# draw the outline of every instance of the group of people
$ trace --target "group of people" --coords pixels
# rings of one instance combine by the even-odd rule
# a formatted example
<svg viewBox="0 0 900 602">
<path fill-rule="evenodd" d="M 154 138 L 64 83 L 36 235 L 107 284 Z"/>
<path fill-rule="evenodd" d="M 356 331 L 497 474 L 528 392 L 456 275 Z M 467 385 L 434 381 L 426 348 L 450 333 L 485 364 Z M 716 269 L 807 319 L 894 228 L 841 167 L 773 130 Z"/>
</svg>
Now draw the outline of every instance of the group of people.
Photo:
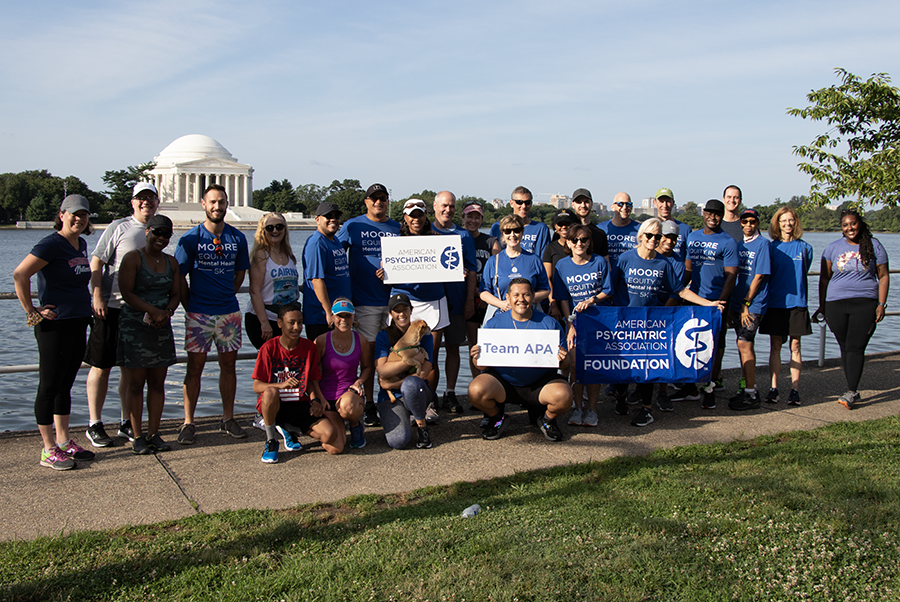
<svg viewBox="0 0 900 602">
<path fill-rule="evenodd" d="M 160 196 L 151 183 L 134 186 L 132 215 L 109 224 L 90 256 L 82 234 L 91 234 L 89 202 L 81 195 L 66 196 L 55 219 L 56 232 L 40 241 L 14 272 L 16 291 L 38 343 L 41 373 L 34 410 L 43 443 L 40 464 L 63 471 L 95 456 L 68 433 L 71 389 L 82 359 L 92 366 L 86 382 L 90 419 L 86 435 L 95 448 L 113 444 L 101 420 L 111 368 L 120 366 L 121 417 L 117 434 L 128 439 L 137 455 L 171 450 L 159 432 L 167 367 L 176 362 L 171 317 L 180 304 L 185 310 L 184 422 L 176 435 L 179 445 L 195 442 L 194 415 L 207 354 L 216 348 L 223 410 L 220 432 L 237 439 L 248 435 L 234 418 L 235 362 L 244 332 L 259 352 L 252 376 L 260 428 L 267 433 L 262 462 L 277 463 L 280 449 L 302 451 L 297 432 L 316 438 L 330 454 L 351 448 L 365 447 L 365 426 L 382 425 L 388 445 L 401 449 L 412 441 L 414 423 L 417 449 L 433 447 L 429 425 L 438 421 L 437 409 L 463 412 L 455 391 L 461 362 L 460 346 L 467 342 L 473 379 L 467 391 L 471 405 L 483 413 L 482 438 L 498 439 L 507 425 L 506 402 L 524 405 L 531 423 L 551 442 L 564 439 L 557 420 L 572 409 L 569 425 L 597 426 L 600 385 L 580 383 L 569 359 L 578 343 L 573 319 L 596 306 L 651 306 L 689 304 L 717 307 L 724 316 L 709 384 L 681 383 L 670 396 L 665 385 L 638 382 L 629 396 L 627 383 L 610 386 L 616 414 L 630 415 L 629 403 L 639 404 L 630 423 L 643 427 L 653 422 L 653 392 L 659 411 L 672 411 L 676 401 L 701 400 L 703 408 L 715 408 L 727 330 L 734 328 L 744 376 L 728 407 L 742 411 L 780 401 L 781 346 L 789 339 L 791 384 L 786 403 L 800 405 L 801 336 L 811 333 L 807 281 L 813 255 L 794 209 L 781 206 L 768 226 L 770 240 L 761 236 L 759 213 L 741 207 L 741 190 L 733 185 L 703 206 L 703 229 L 695 231 L 673 217 L 675 193 L 663 187 L 654 194 L 658 216 L 637 223 L 628 193 L 618 193 L 611 204 L 612 220 L 592 224 L 593 196 L 583 187 L 573 193 L 572 208 L 558 211 L 552 227 L 530 219 L 533 194 L 521 185 L 510 194 L 511 213 L 482 233 L 484 207 L 473 201 L 462 207 L 462 228 L 453 224 L 457 198 L 448 190 L 436 194 L 431 222 L 424 201 L 413 198 L 404 202 L 402 224 L 388 218 L 389 193 L 381 183 L 366 190 L 365 214 L 345 220 L 339 207 L 325 201 L 316 208 L 316 231 L 307 240 L 298 261 L 290 245 L 287 223 L 281 213 L 266 213 L 259 221 L 250 250 L 245 235 L 225 221 L 229 202 L 224 188 L 213 183 L 201 196 L 206 219 L 180 237 L 173 257 L 164 252 L 174 231 L 171 220 L 157 213 Z M 850 410 L 856 402 L 867 342 L 885 312 L 889 283 L 887 255 L 858 212 L 851 210 L 841 214 L 842 237 L 824 251 L 815 320 L 824 316 L 840 345 L 849 389 L 838 401 Z M 380 248 L 383 237 L 459 235 L 465 276 L 461 283 L 386 283 Z M 477 329 L 552 330 L 559 334 L 558 368 L 482 367 Z M 757 331 L 770 335 L 770 390 L 763 399 L 756 388 L 754 342 Z M 249 269 L 250 301 L 242 312 L 236 296 Z M 445 392 L 438 396 L 438 352 L 444 347 Z M 37 274 L 39 306 L 32 302 L 30 278 Z M 147 423 L 142 422 L 146 388 Z"/>
</svg>

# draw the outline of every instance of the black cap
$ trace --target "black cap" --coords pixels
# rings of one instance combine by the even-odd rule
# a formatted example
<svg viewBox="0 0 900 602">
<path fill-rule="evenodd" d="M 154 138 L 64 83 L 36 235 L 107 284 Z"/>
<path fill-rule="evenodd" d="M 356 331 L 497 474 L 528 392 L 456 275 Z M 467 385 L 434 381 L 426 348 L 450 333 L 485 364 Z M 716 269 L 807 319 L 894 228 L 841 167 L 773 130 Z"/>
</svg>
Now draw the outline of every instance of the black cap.
<svg viewBox="0 0 900 602">
<path fill-rule="evenodd" d="M 573 203 L 577 199 L 581 197 L 586 197 L 593 202 L 592 196 L 589 190 L 582 188 L 578 188 L 580 189 L 575 190 L 572 196 Z"/>
<path fill-rule="evenodd" d="M 553 223 L 554 226 L 558 225 L 562 223 L 574 223 L 580 221 L 572 212 L 567 209 L 563 209 L 558 212 L 554 218 Z"/>
<path fill-rule="evenodd" d="M 343 212 L 333 203 L 329 202 L 323 202 L 318 205 L 316 217 L 320 216 L 324 216 L 328 214 L 333 212 L 337 212 L 342 215 Z"/>
<path fill-rule="evenodd" d="M 149 229 L 158 228 L 162 227 L 171 230 L 173 229 L 173 224 L 169 217 L 159 214 L 154 214 L 146 223 L 145 229 Z"/>
<path fill-rule="evenodd" d="M 412 307 L 411 301 L 408 296 L 404 293 L 396 293 L 390 297 L 388 308 L 391 312 L 396 306 L 401 305 L 406 305 Z"/>
<path fill-rule="evenodd" d="M 375 183 L 368 187 L 366 194 L 366 198 L 375 198 L 373 197 L 379 194 L 382 194 L 387 197 L 389 197 L 389 193 L 384 185 L 379 183 Z"/>
<path fill-rule="evenodd" d="M 724 216 L 725 208 L 724 204 L 720 200 L 716 199 L 711 199 L 707 201 L 707 202 L 703 210 L 712 213 L 717 213 Z"/>
</svg>

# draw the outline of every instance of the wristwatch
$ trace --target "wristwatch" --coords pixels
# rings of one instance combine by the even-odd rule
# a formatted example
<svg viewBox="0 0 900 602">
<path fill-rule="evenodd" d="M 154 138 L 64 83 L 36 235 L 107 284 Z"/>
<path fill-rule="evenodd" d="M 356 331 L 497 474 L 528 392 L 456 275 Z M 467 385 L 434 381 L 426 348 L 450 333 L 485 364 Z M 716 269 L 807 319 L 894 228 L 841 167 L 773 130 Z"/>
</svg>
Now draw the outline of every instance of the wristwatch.
<svg viewBox="0 0 900 602">
<path fill-rule="evenodd" d="M 888 305 L 887 302 L 879 302 L 878 305 L 884 307 L 886 309 Z"/>
<path fill-rule="evenodd" d="M 744 299 L 743 301 L 743 305 L 747 307 L 750 307 L 752 304 L 752 300 L 748 299 Z"/>
</svg>

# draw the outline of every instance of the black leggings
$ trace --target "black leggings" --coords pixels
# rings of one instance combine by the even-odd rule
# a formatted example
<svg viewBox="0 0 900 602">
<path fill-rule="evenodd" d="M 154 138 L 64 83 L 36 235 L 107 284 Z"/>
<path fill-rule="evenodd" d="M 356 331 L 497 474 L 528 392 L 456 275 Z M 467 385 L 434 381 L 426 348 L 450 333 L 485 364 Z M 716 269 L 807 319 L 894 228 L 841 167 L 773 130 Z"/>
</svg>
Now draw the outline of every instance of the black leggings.
<svg viewBox="0 0 900 602">
<path fill-rule="evenodd" d="M 37 342 L 39 355 L 39 385 L 34 407 L 37 424 L 41 426 L 52 425 L 54 415 L 69 415 L 71 408 L 71 389 L 85 354 L 86 342 L 86 330 L 91 318 L 72 318 L 60 320 L 44 320 L 35 326 L 35 337 Z"/>
<path fill-rule="evenodd" d="M 653 392 L 655 385 L 654 383 L 636 383 L 636 391 L 641 394 L 642 405 L 646 407 L 651 406 Z M 616 384 L 616 390 L 618 396 L 625 396 L 627 393 L 628 383 L 623 384 Z"/>
<path fill-rule="evenodd" d="M 848 386 L 850 391 L 857 391 L 864 364 L 866 347 L 875 329 L 875 323 L 877 304 L 877 299 L 867 298 L 852 298 L 836 301 L 826 302 L 825 311 L 826 321 L 833 333 L 841 349 L 841 360 Z"/>
<path fill-rule="evenodd" d="M 254 314 L 249 312 L 245 313 L 244 330 L 248 338 L 257 350 L 266 342 L 262 337 L 262 330 L 258 317 Z M 282 333 L 276 321 L 268 320 L 273 332 L 272 338 L 278 338 Z"/>
</svg>

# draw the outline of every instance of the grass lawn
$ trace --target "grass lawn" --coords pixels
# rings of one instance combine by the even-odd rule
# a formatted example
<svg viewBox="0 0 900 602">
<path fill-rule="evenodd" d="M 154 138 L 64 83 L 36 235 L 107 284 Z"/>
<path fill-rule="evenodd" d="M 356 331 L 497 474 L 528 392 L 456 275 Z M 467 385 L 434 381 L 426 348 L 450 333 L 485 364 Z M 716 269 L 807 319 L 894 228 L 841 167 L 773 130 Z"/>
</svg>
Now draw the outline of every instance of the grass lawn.
<svg viewBox="0 0 900 602">
<path fill-rule="evenodd" d="M 843 423 L 820 429 L 721 445 L 699 445 L 659 451 L 650 455 L 530 472 L 493 480 L 424 489 L 400 496 L 356 496 L 332 505 L 305 506 L 287 510 L 223 512 L 159 524 L 0 544 L 0 600 L 233 600 L 238 601 L 545 600 L 899 600 L 900 594 L 900 421 L 897 417 L 862 423 Z M 475 518 L 460 518 L 461 510 L 477 501 L 485 510 Z"/>
</svg>

